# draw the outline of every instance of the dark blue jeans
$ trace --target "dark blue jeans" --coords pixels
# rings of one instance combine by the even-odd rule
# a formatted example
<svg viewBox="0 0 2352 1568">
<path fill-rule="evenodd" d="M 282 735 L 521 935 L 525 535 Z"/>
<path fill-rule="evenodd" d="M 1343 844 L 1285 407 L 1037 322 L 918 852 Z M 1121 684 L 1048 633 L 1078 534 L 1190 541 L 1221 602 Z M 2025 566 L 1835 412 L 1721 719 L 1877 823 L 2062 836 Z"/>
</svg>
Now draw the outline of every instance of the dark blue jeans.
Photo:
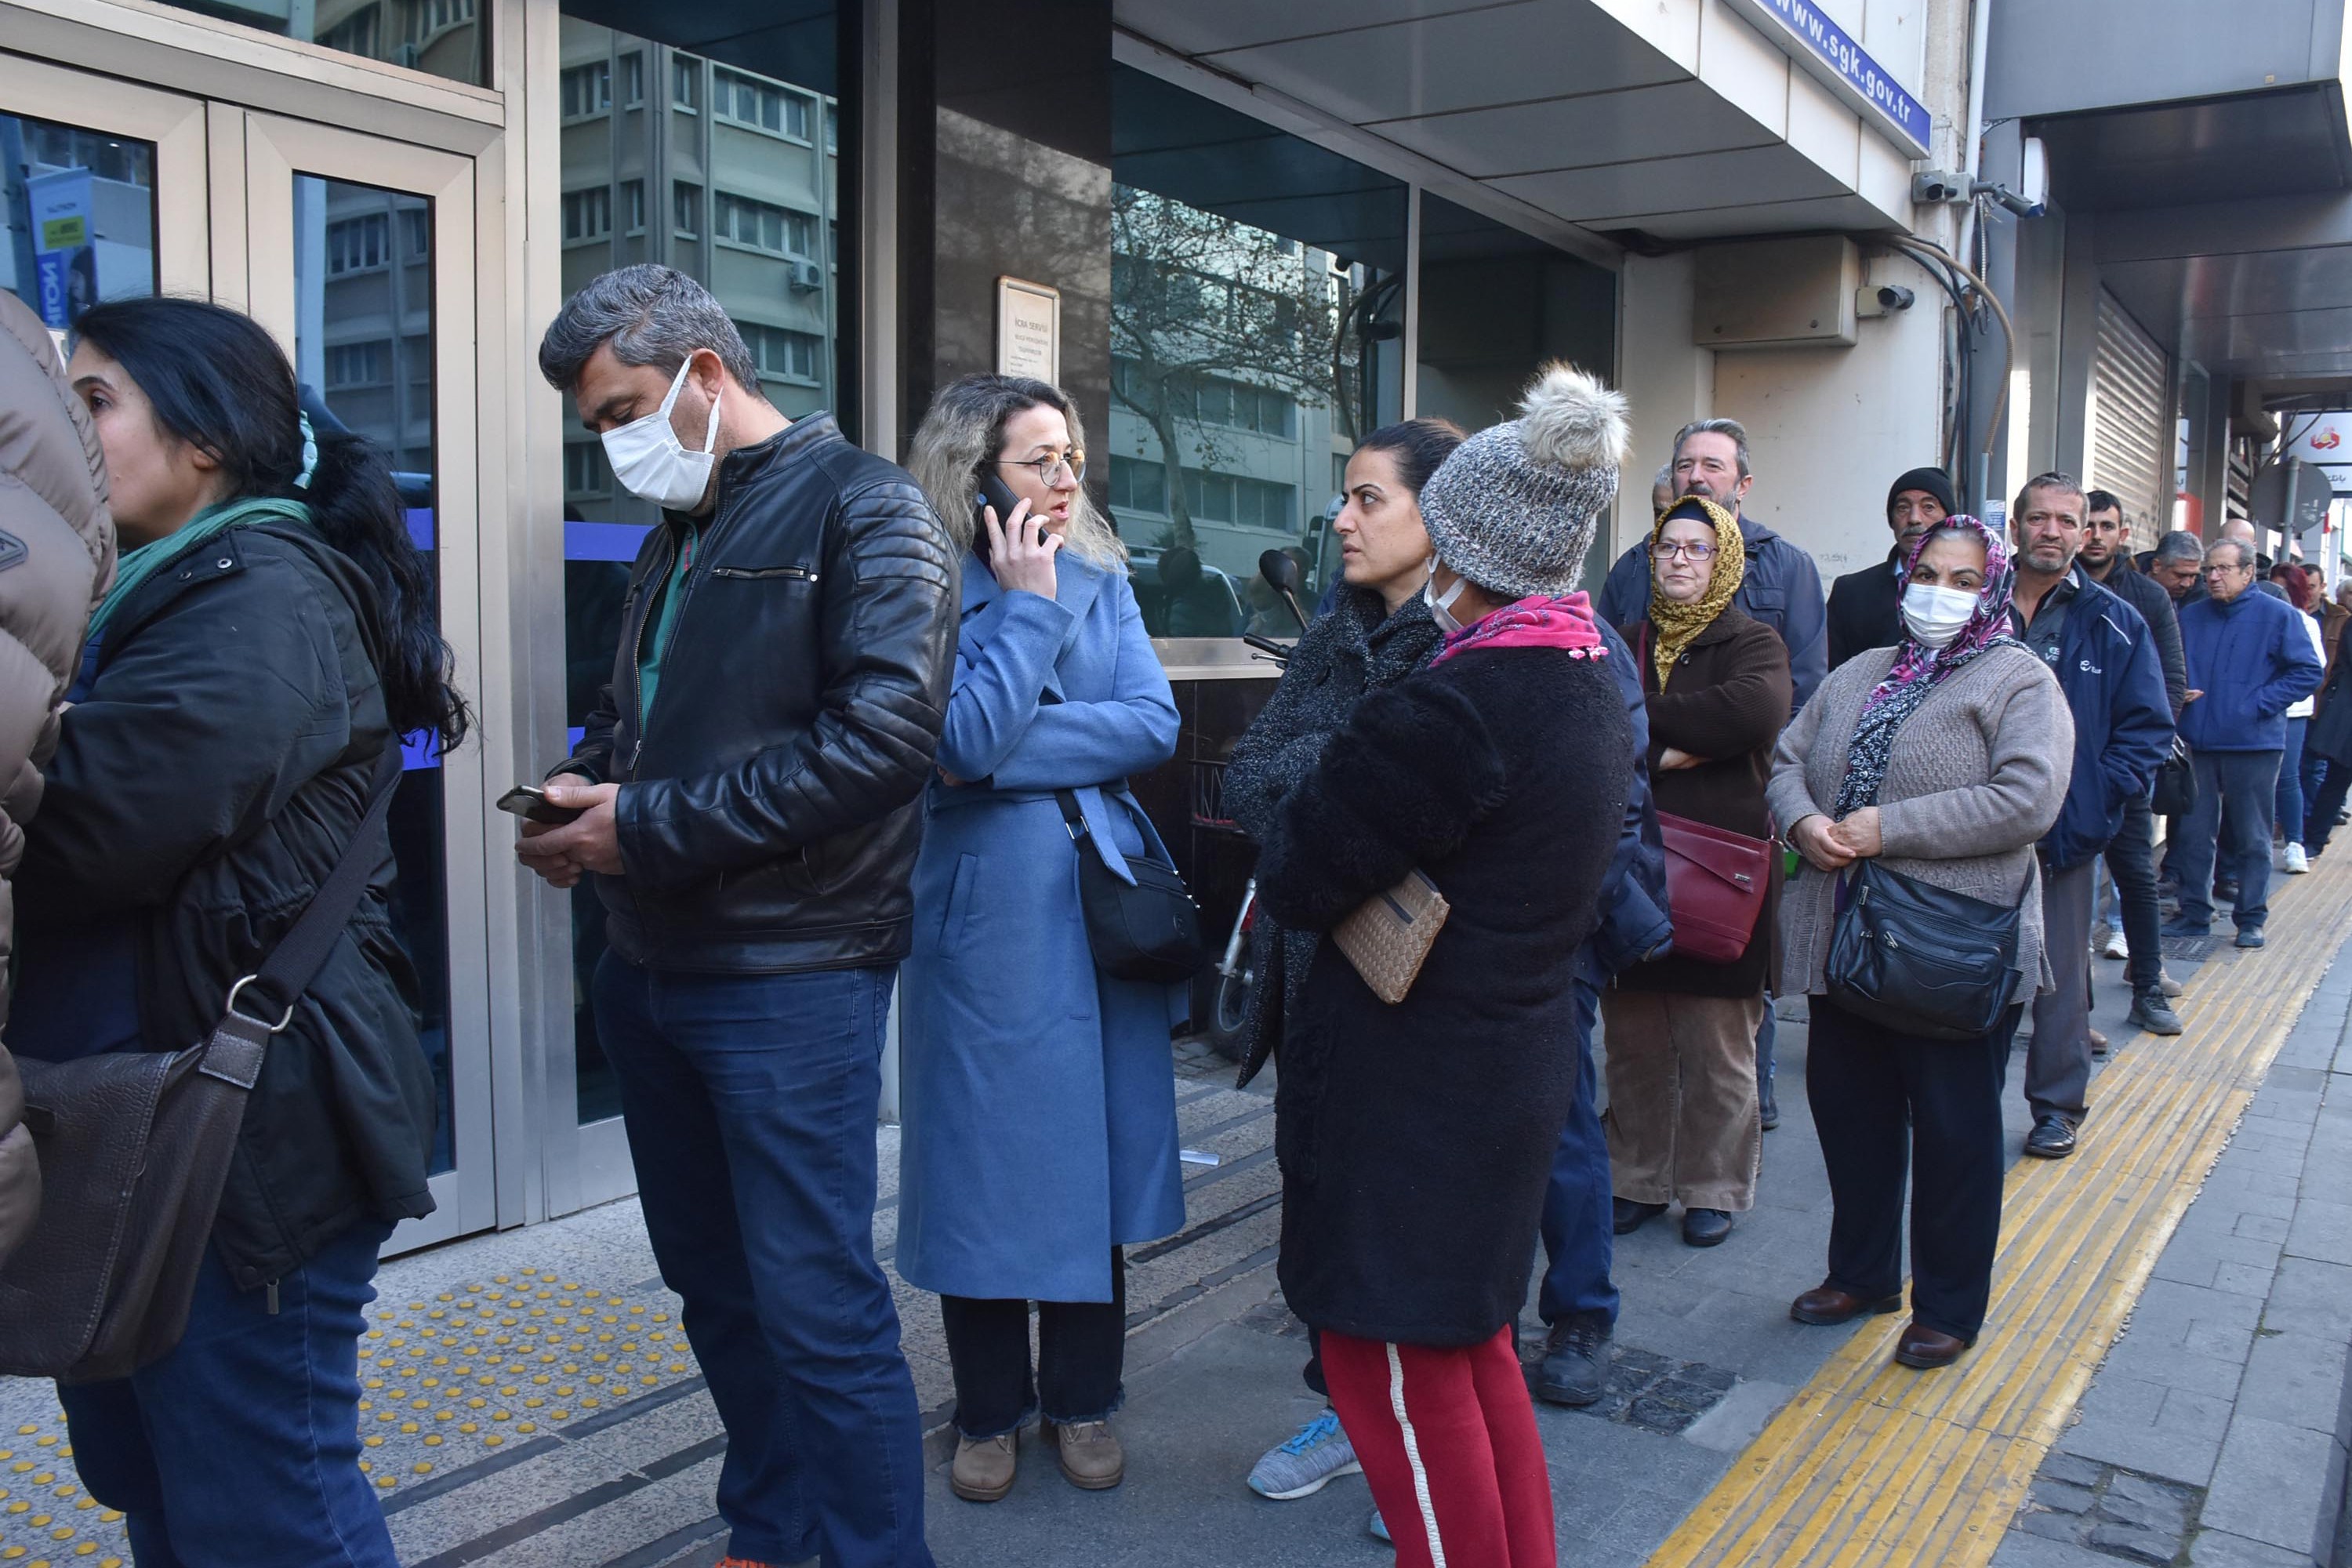
<svg viewBox="0 0 2352 1568">
<path fill-rule="evenodd" d="M 239 1291 L 215 1252 L 206 1251 L 184 1336 L 171 1352 L 125 1379 L 59 1388 L 77 1468 L 94 1500 L 122 1511 L 137 1568 L 397 1568 L 378 1499 L 359 1465 L 357 1348 L 386 1225 L 367 1223 L 353 1226 L 279 1282 L 274 1315 L 263 1290 Z"/>
<path fill-rule="evenodd" d="M 2191 811 L 2178 820 L 2179 840 L 2171 860 L 2179 879 L 2180 914 L 2169 929 L 2176 934 L 2200 934 L 2209 931 L 2212 910 L 2210 897 L 2217 871 L 2223 881 L 2235 880 L 2240 892 L 2233 907 L 2233 923 L 2241 931 L 2263 925 L 2266 920 L 2273 813 L 2282 752 L 2278 751 L 2221 752 L 2200 750 L 2194 753 L 2198 800 Z"/>
<path fill-rule="evenodd" d="M 1558 1146 L 1539 1226 L 1548 1260 L 1538 1303 L 1542 1320 L 1555 1325 L 1572 1318 L 1589 1319 L 1605 1330 L 1613 1326 L 1621 1299 L 1611 1279 L 1613 1240 L 1610 1159 L 1597 1106 L 1597 1076 L 1592 1049 L 1600 993 L 1580 976 L 1575 983 L 1575 1026 L 1580 1056 L 1576 1096 Z"/>
<path fill-rule="evenodd" d="M 593 989 L 599 1038 L 615 1071 L 646 1229 L 666 1282 L 684 1299 L 682 1320 L 729 1436 L 716 1496 L 734 1555 L 781 1564 L 820 1554 L 825 1568 L 931 1568 L 924 1539 L 919 1415 L 888 1283 L 873 1253 L 879 1060 L 895 972 L 876 968 L 771 975 L 700 975 L 643 970 L 607 952 Z"/>
<path fill-rule="evenodd" d="M 2305 736 L 2310 721 L 2308 718 L 2291 718 L 2286 721 L 2285 741 L 2275 786 L 2275 819 L 2286 844 L 2305 843 L 2306 799 L 2303 783 L 2303 760 Z"/>
</svg>

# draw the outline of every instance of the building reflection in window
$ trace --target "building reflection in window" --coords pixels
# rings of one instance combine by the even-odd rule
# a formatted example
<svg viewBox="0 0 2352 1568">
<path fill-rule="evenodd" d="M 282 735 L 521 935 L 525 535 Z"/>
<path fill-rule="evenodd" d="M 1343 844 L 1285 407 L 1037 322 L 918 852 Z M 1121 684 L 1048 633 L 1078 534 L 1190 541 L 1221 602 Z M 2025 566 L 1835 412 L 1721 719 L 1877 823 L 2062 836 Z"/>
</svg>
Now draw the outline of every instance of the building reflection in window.
<svg viewBox="0 0 2352 1568">
<path fill-rule="evenodd" d="M 1258 574 L 1264 551 L 1288 550 L 1301 563 L 1312 607 L 1337 572 L 1338 551 L 1328 524 L 1338 510 L 1338 476 L 1360 435 L 1396 416 L 1401 405 L 1401 332 L 1406 191 L 1399 182 L 1136 71 L 1114 71 L 1111 416 L 1106 441 L 1108 503 L 1134 560 L 1134 582 L 1149 629 L 1159 637 L 1290 636 L 1298 629 L 1290 611 Z"/>
<path fill-rule="evenodd" d="M 101 300 L 152 294 L 157 278 L 152 144 L 67 124 L 0 114 L 0 287 L 18 295 L 53 331 L 63 331 L 88 307 Z"/>
<path fill-rule="evenodd" d="M 341 52 L 477 86 L 488 83 L 487 28 L 482 16 L 488 0 L 163 0 L 166 5 L 249 26 L 277 36 L 309 41 Z"/>
<path fill-rule="evenodd" d="M 841 217 L 833 7 L 806 2 L 775 11 L 763 28 L 719 39 L 648 37 L 608 24 L 646 26 L 658 19 L 644 7 L 593 0 L 564 0 L 556 89 L 562 121 L 561 268 L 566 295 L 608 269 L 653 261 L 675 268 L 705 283 L 741 330 L 769 401 L 793 419 L 834 407 L 838 385 L 840 281 L 831 238 Z M 567 411 L 562 482 L 565 504 L 566 721 L 575 740 L 612 675 L 631 564 L 659 510 L 616 486 L 599 442 Z M 617 1089 L 597 1038 L 587 995 L 594 967 L 605 948 L 602 903 L 585 884 L 572 897 L 577 1114 L 583 1123 L 619 1114 Z"/>
</svg>

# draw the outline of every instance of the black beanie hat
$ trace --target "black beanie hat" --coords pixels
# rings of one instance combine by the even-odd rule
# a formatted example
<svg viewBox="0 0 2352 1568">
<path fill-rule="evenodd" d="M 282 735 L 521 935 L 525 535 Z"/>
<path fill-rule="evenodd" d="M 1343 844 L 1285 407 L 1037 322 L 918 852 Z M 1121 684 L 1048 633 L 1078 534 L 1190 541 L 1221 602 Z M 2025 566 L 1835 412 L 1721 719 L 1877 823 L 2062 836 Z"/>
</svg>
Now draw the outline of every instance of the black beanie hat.
<svg viewBox="0 0 2352 1568">
<path fill-rule="evenodd" d="M 1898 477 L 1890 488 L 1886 502 L 1886 511 L 1891 515 L 1895 500 L 1906 490 L 1924 491 L 1937 500 L 1948 517 L 1958 510 L 1956 495 L 1950 479 L 1940 468 L 1922 467 L 1909 470 Z"/>
</svg>

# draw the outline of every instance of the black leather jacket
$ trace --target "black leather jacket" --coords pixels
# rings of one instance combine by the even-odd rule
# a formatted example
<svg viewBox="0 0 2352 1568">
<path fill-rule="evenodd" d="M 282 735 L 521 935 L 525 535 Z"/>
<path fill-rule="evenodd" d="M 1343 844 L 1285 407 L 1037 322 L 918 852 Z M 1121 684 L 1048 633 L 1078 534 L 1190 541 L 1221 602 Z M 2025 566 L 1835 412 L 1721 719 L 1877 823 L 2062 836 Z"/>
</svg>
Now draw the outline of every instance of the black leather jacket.
<svg viewBox="0 0 2352 1568">
<path fill-rule="evenodd" d="M 683 597 L 661 665 L 654 708 L 639 731 L 638 656 L 688 520 L 675 515 L 650 534 L 633 569 L 613 676 L 574 754 L 558 769 L 620 784 L 616 816 L 624 876 L 597 878 L 611 947 L 625 961 L 658 969 L 707 973 L 779 973 L 894 963 L 908 950 L 911 913 L 909 880 L 921 833 L 920 797 L 931 772 L 952 674 L 958 587 L 950 544 L 923 494 L 905 471 L 849 444 L 830 416 L 813 416 L 721 460 L 716 503 L 678 592 Z"/>
</svg>

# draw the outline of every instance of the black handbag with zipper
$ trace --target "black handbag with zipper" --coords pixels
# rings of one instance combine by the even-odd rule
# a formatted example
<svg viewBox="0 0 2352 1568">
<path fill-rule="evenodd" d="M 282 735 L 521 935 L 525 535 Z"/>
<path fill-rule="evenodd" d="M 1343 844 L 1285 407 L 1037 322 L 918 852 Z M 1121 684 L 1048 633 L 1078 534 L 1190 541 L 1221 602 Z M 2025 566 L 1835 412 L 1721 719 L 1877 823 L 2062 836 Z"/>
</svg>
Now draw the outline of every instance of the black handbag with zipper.
<svg viewBox="0 0 2352 1568">
<path fill-rule="evenodd" d="M 1198 907 L 1176 870 L 1147 858 L 1119 857 L 1136 880 L 1131 885 L 1120 879 L 1104 861 L 1072 790 L 1055 792 L 1077 855 L 1081 902 L 1090 949 L 1097 967 L 1115 979 L 1167 985 L 1187 981 L 1209 963 L 1202 937 Z"/>
<path fill-rule="evenodd" d="M 183 1336 L 250 1092 L 257 1080 L 271 1040 L 291 1024 L 297 1004 L 334 951 L 368 886 L 402 767 L 396 742 L 379 762 L 369 805 L 328 877 L 259 968 L 230 986 L 219 1019 L 204 1043 L 176 1051 L 121 1050 L 58 1063 L 19 1058 L 26 1111 L 43 1176 L 42 1207 L 35 1229 L 0 1270 L 0 1375 L 51 1377 L 73 1384 L 123 1377 L 169 1352 Z"/>
<path fill-rule="evenodd" d="M 2176 733 L 2170 749 L 2153 783 L 2149 805 L 2152 815 L 2169 817 L 2188 815 L 2197 805 L 2198 792 L 2191 752 L 2186 741 Z"/>
<path fill-rule="evenodd" d="M 1842 1009 L 1885 1027 L 1931 1039 L 1961 1040 L 1985 1036 L 1998 1025 L 2013 995 L 2022 913 L 1891 871 L 1872 859 L 1861 859 L 1851 868 L 1839 892 L 1844 901 L 1835 919 L 1825 969 L 1826 994 Z"/>
</svg>

